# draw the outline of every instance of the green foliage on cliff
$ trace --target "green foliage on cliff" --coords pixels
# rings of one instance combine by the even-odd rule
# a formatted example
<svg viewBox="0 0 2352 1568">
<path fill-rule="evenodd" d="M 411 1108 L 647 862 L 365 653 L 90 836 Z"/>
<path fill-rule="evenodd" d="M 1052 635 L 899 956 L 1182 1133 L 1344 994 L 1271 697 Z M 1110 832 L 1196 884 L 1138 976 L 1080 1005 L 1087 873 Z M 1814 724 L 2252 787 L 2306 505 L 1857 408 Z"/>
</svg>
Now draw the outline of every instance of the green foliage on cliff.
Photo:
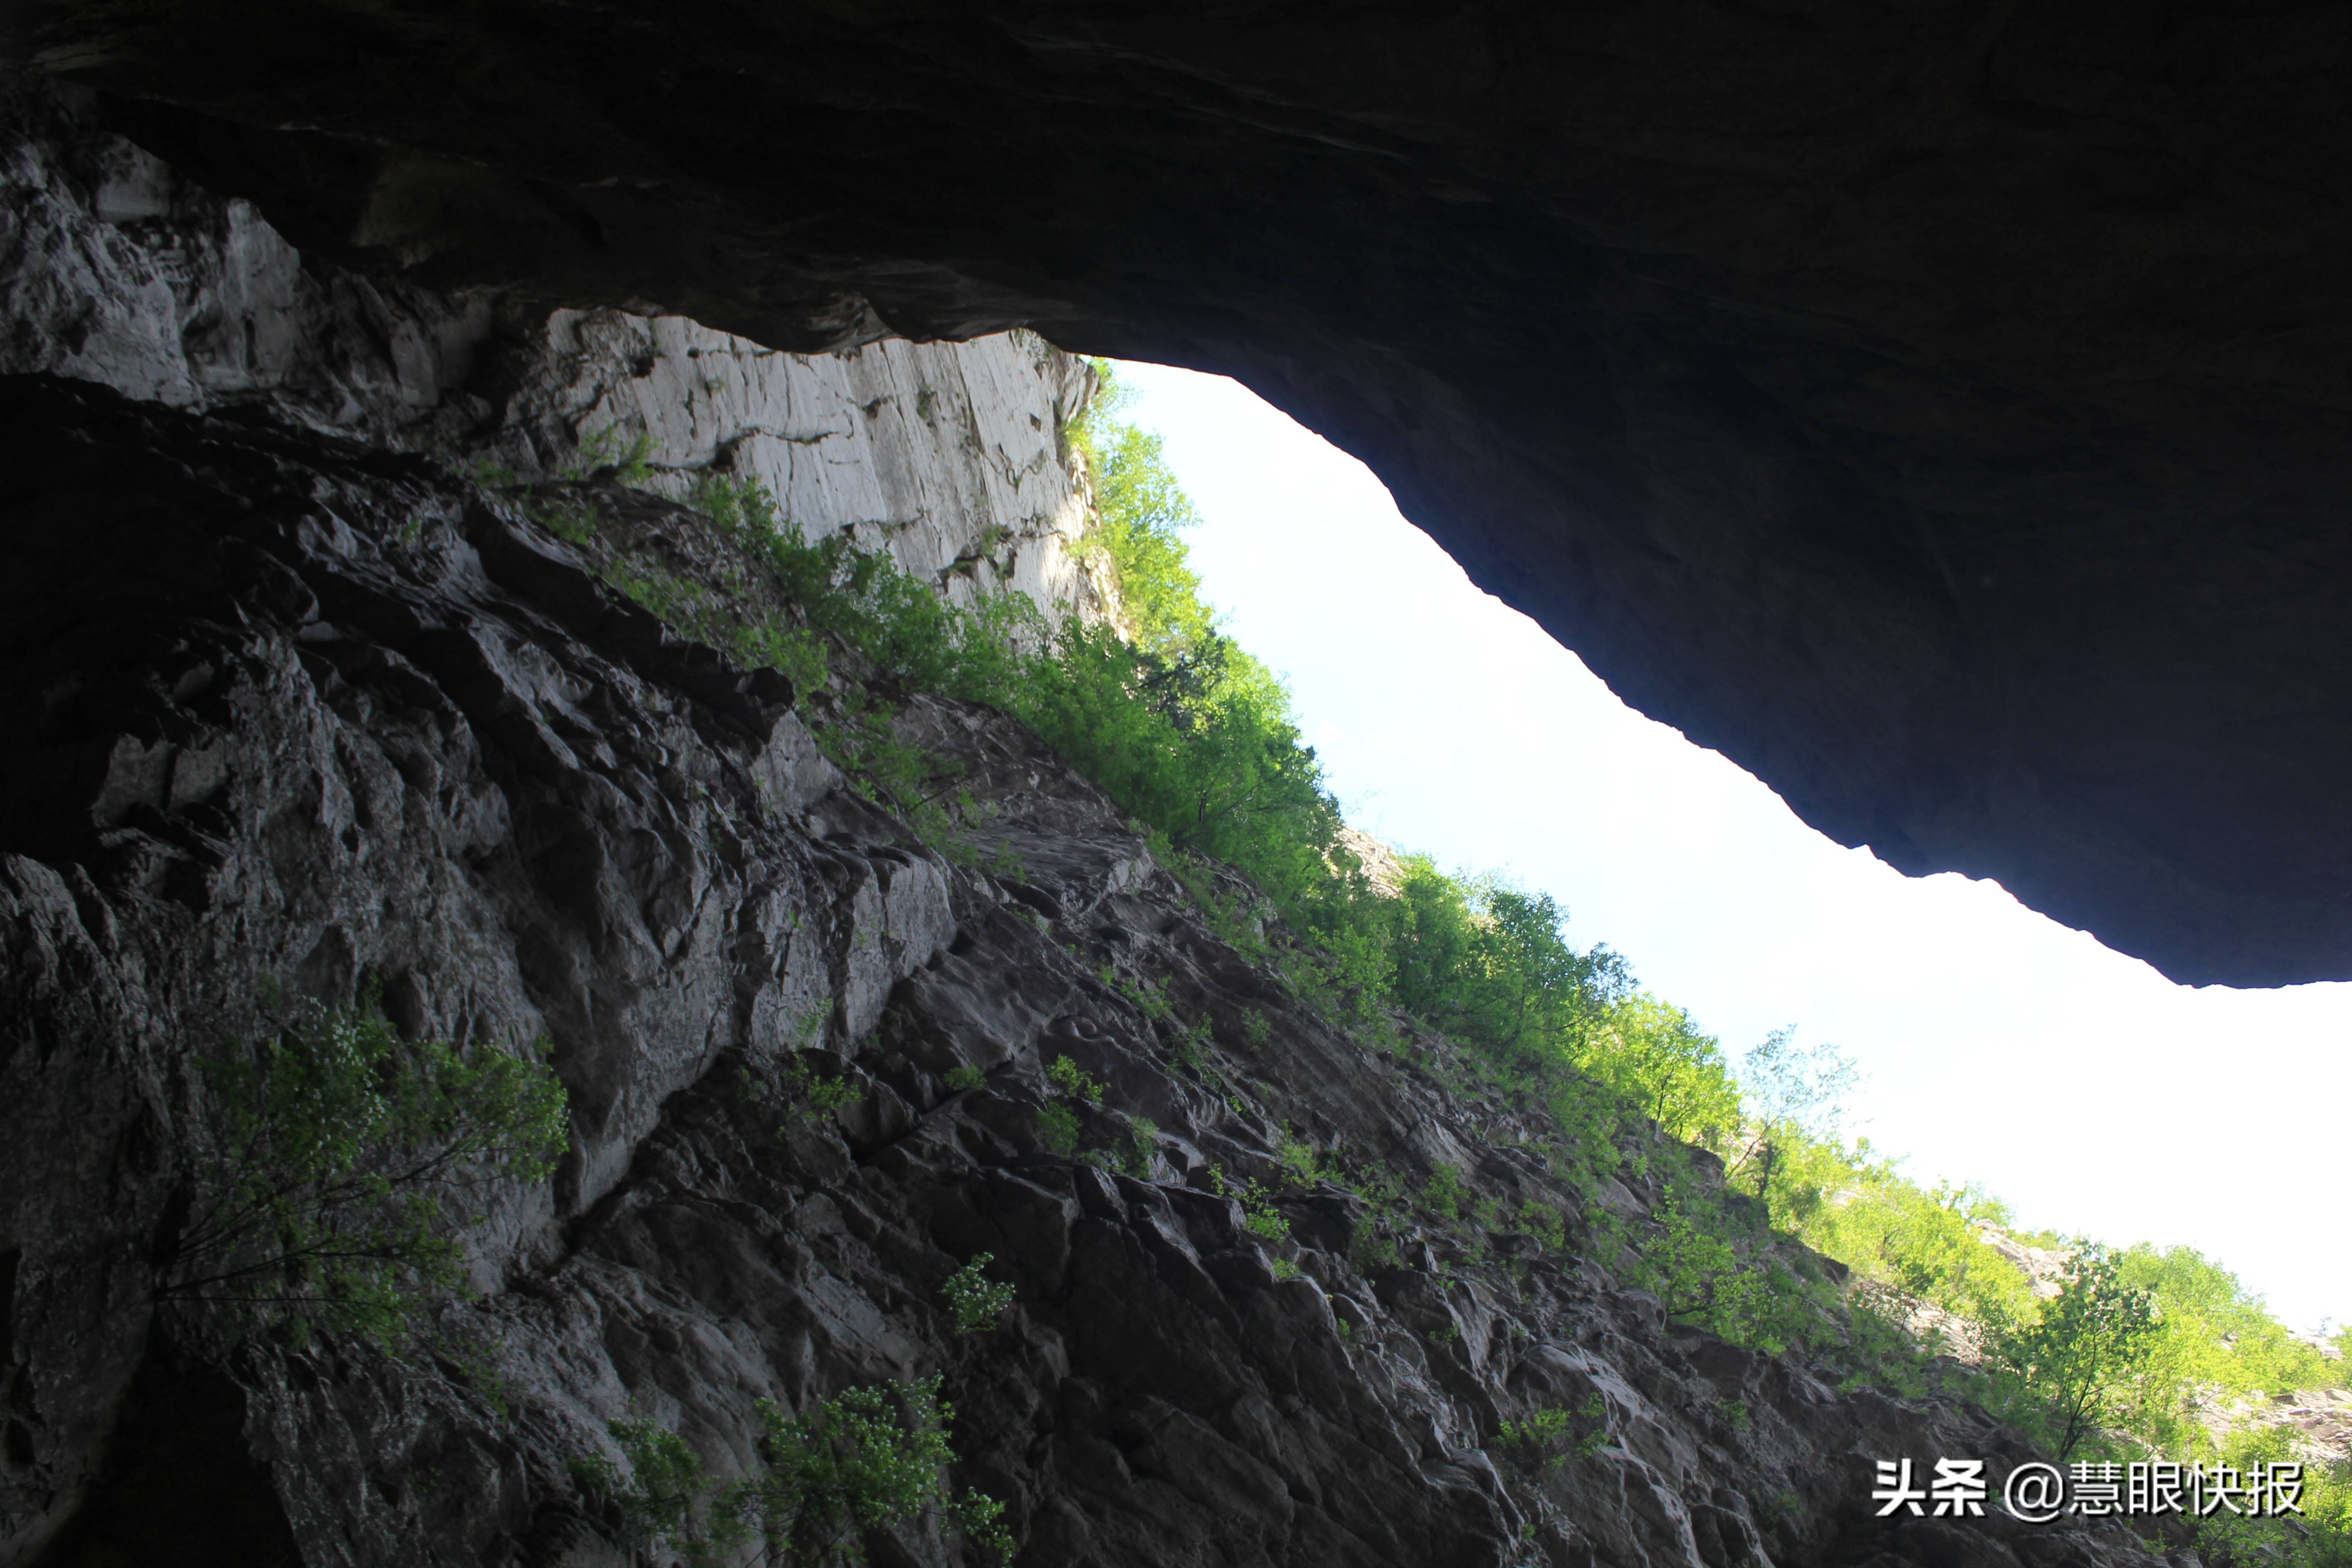
<svg viewBox="0 0 2352 1568">
<path fill-rule="evenodd" d="M 865 1563 L 867 1537 L 928 1517 L 954 1524 L 983 1563 L 1007 1563 L 1017 1545 L 1002 1521 L 1003 1504 L 973 1490 L 952 1496 L 946 1477 L 954 1408 L 940 1398 L 939 1375 L 910 1384 L 856 1386 L 794 1415 L 772 1399 L 758 1401 L 761 1462 L 739 1480 L 721 1486 L 709 1476 L 699 1457 L 679 1435 L 642 1417 L 617 1419 L 607 1426 L 622 1460 L 596 1453 L 573 1458 L 571 1472 L 584 1494 L 617 1512 L 635 1543 L 672 1552 L 696 1567 L 735 1560 L 754 1542 L 763 1560 L 818 1567 Z"/>
<path fill-rule="evenodd" d="M 2027 1321 L 2003 1327 L 1995 1339 L 1995 1354 L 2045 1405 L 2055 1452 L 2062 1460 L 2071 1457 L 2086 1438 L 2119 1425 L 2133 1390 L 2153 1358 L 2159 1329 L 2154 1291 L 2126 1283 L 2116 1258 L 2095 1244 L 2083 1241 L 2075 1247 L 2069 1277 L 2061 1293 Z"/>
<path fill-rule="evenodd" d="M 566 1145 L 565 1091 L 541 1059 L 546 1042 L 521 1058 L 481 1043 L 464 1052 L 444 1041 L 403 1042 L 370 997 L 352 1009 L 270 998 L 272 1037 L 203 1064 L 221 1124 L 215 1156 L 199 1178 L 200 1198 L 177 1237 L 174 1264 L 159 1293 L 170 1299 L 234 1302 L 256 1309 L 299 1337 L 318 1324 L 393 1344 L 407 1338 L 419 1316 L 463 1279 L 462 1214 L 491 1183 L 544 1181 Z"/>
<path fill-rule="evenodd" d="M 1864 1276 L 1979 1323 L 2003 1324 L 2030 1320 L 2035 1310 L 2030 1282 L 2015 1266 L 1986 1242 L 1978 1225 L 2006 1223 L 2008 1211 L 1979 1190 L 1941 1184 L 1925 1188 L 1902 1174 L 1897 1163 L 1875 1159 L 1865 1139 L 1849 1152 L 1828 1142 L 1799 1143 L 1786 1149 L 1781 1172 L 1788 1187 L 1806 1202 L 1803 1218 L 1792 1217 L 1793 1204 L 1776 1211 L 1776 1217 L 1818 1250 L 1848 1264 Z"/>
<path fill-rule="evenodd" d="M 1097 519 L 1081 548 L 1086 560 L 1111 581 L 1127 632 L 1139 648 L 1166 656 L 1202 646 L 1213 637 L 1214 617 L 1200 596 L 1201 583 L 1190 567 L 1181 532 L 1198 524 L 1198 513 L 1166 462 L 1160 437 L 1114 417 L 1133 400 L 1107 365 L 1096 362 L 1102 389 L 1066 434 L 1085 457 Z"/>
<path fill-rule="evenodd" d="M 1015 1293 L 1013 1285 L 992 1280 L 986 1275 L 986 1266 L 993 1261 L 993 1255 L 982 1251 L 951 1275 L 940 1293 L 947 1300 L 960 1333 L 981 1332 L 994 1328 L 1012 1303 Z"/>
<path fill-rule="evenodd" d="M 604 1454 L 577 1455 L 570 1463 L 572 1475 L 583 1492 L 620 1511 L 633 1544 L 665 1547 L 697 1567 L 715 1562 L 740 1542 L 743 1531 L 729 1508 L 713 1508 L 713 1490 L 699 1456 L 676 1433 L 651 1420 L 632 1416 L 610 1421 L 607 1430 L 623 1458 L 618 1464 Z"/>
<path fill-rule="evenodd" d="M 1675 1314 L 1751 1345 L 1811 1344 L 1855 1381 L 1888 1383 L 1913 1393 L 1936 1385 L 1992 1405 L 2058 1450 L 2194 1458 L 2285 1457 L 2281 1436 L 2258 1430 L 2217 1442 L 2197 1417 L 2200 1399 L 2344 1384 L 2346 1364 L 2294 1340 L 2231 1277 L 2191 1251 L 2084 1249 L 2058 1297 L 2040 1302 L 2023 1273 L 1987 1241 L 1982 1226 L 2009 1224 L 2008 1211 L 1978 1188 L 1920 1184 L 1869 1146 L 1838 1137 L 1838 1110 L 1854 1078 L 1836 1053 L 1777 1034 L 1749 1053 L 1738 1070 L 1685 1013 L 1640 991 L 1616 954 L 1567 941 L 1564 913 L 1548 895 L 1444 873 L 1425 858 L 1404 857 L 1401 885 L 1375 891 L 1338 843 L 1339 818 L 1278 686 L 1267 681 L 1248 708 L 1224 714 L 1227 747 L 1256 745 L 1286 763 L 1284 805 L 1222 838 L 1191 831 L 1171 784 L 1194 764 L 1213 776 L 1222 760 L 1204 747 L 1192 758 L 1166 742 L 1103 746 L 1072 725 L 1049 735 L 1174 845 L 1220 858 L 1259 881 L 1284 917 L 1321 949 L 1307 974 L 1329 1000 L 1401 1008 L 1479 1052 L 1488 1079 L 1554 1114 L 1554 1166 L 1595 1188 L 1622 1169 L 1623 1140 L 1647 1123 L 1722 1158 L 1725 1184 L 1669 1156 L 1654 1164 L 1667 1196 L 1649 1222 L 1598 1227 L 1626 1241 L 1634 1268 Z M 1130 609 L 1131 652 L 1109 650 L 1092 700 L 1105 715 L 1189 678 L 1214 691 L 1218 668 L 1263 671 L 1223 646 L 1183 557 L 1181 531 L 1192 519 L 1156 441 L 1114 423 L 1115 401 L 1079 433 L 1100 476 L 1104 544 Z M 2242 1558 L 2257 1548 L 2316 1565 L 2352 1562 L 2352 1488 L 2342 1476 L 2315 1475 L 2305 1502 L 2316 1532 L 2305 1538 L 2265 1521 L 2203 1528 L 2207 1550 Z M 1907 1316 L 1912 1300 L 1952 1313 L 1987 1354 L 1974 1364 L 1938 1361 L 1887 1313 Z M 1775 1237 L 1790 1237 L 1850 1267 L 1865 1288 L 1850 1308 Z M 1464 1195 L 1444 1185 L 1430 1213 L 1461 1209 Z"/>
</svg>

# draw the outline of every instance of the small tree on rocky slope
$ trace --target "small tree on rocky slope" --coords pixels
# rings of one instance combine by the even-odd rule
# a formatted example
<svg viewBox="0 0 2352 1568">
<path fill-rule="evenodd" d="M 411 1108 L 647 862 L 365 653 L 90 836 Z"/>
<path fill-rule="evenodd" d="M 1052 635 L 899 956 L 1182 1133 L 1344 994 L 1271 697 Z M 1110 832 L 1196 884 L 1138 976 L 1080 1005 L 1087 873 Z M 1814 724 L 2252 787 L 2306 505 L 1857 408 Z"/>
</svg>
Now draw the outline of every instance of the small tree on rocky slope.
<svg viewBox="0 0 2352 1568">
<path fill-rule="evenodd" d="M 2088 1437 L 2112 1424 L 2155 1352 L 2158 1325 L 2154 1293 L 2124 1283 L 2116 1258 L 2102 1245 L 2079 1243 L 2072 1272 L 2060 1295 L 2044 1304 L 2038 1321 L 2001 1335 L 1996 1345 L 1999 1355 L 2046 1402 L 2053 1426 L 2051 1437 L 2063 1461 Z"/>
</svg>

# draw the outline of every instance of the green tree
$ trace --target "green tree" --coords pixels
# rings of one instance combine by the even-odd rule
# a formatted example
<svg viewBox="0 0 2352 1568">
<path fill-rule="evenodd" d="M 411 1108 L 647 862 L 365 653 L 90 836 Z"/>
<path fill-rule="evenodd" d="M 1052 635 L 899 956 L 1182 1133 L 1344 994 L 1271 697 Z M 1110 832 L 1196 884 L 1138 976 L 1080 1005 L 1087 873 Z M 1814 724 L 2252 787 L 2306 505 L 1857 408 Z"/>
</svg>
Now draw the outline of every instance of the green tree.
<svg viewBox="0 0 2352 1568">
<path fill-rule="evenodd" d="M 1819 1201 L 1819 1190 L 1791 1191 L 1787 1179 L 1793 1158 L 1806 1143 L 1825 1142 L 1833 1135 L 1843 1111 L 1843 1099 L 1859 1079 L 1854 1066 L 1827 1044 L 1806 1050 L 1795 1046 L 1793 1026 L 1776 1031 L 1747 1054 L 1741 1077 L 1752 1117 L 1733 1173 L 1752 1182 L 1755 1194 L 1771 1204 L 1776 1219 L 1800 1219 Z"/>
<path fill-rule="evenodd" d="M 2050 1409 L 2053 1441 L 2063 1462 L 2087 1438 L 2108 1426 L 2128 1407 L 2137 1384 L 2156 1352 L 2159 1325 L 2154 1291 L 2126 1283 L 2120 1261 L 2108 1248 L 2086 1240 L 2077 1242 L 2069 1275 L 2059 1296 L 2044 1303 L 2037 1321 L 2000 1335 L 1995 1345 L 2000 1357 Z"/>
<path fill-rule="evenodd" d="M 1673 1137 L 1712 1147 L 1721 1144 L 1740 1121 L 1741 1097 L 1716 1039 L 1701 1032 L 1687 1013 L 1643 992 L 1614 999 L 1601 1013 L 1578 1051 L 1577 1066 L 1619 1092 Z"/>
<path fill-rule="evenodd" d="M 1105 361 L 1091 362 L 1100 386 L 1086 412 L 1071 427 L 1072 443 L 1083 453 L 1097 516 L 1081 552 L 1107 568 L 1117 593 L 1125 630 L 1141 650 L 1166 657 L 1200 646 L 1211 637 L 1215 619 L 1200 596 L 1201 581 L 1191 568 L 1181 532 L 1198 525 L 1198 513 L 1166 461 L 1161 437 L 1114 417 L 1132 402 L 1132 395 Z"/>
<path fill-rule="evenodd" d="M 1724 1210 L 1692 1193 L 1687 1183 L 1675 1180 L 1657 1215 L 1658 1232 L 1640 1248 L 1642 1281 L 1657 1293 L 1669 1317 L 1696 1321 L 1732 1342 L 1779 1352 L 1798 1333 L 1797 1284 L 1780 1262 L 1768 1255 L 1750 1255 L 1760 1237 L 1738 1235 Z"/>
<path fill-rule="evenodd" d="M 543 1181 L 567 1144 L 566 1092 L 542 1059 L 548 1042 L 520 1057 L 482 1043 L 465 1052 L 444 1041 L 403 1042 L 371 998 L 353 1009 L 271 998 L 277 1032 L 249 1055 L 240 1050 L 204 1065 L 223 1123 L 215 1157 L 200 1179 L 201 1200 L 178 1238 L 175 1264 L 160 1293 L 173 1299 L 235 1301 L 259 1309 L 300 1335 L 316 1322 L 390 1343 L 405 1338 L 415 1319 L 462 1278 L 463 1251 L 451 1209 L 498 1181 Z"/>
</svg>

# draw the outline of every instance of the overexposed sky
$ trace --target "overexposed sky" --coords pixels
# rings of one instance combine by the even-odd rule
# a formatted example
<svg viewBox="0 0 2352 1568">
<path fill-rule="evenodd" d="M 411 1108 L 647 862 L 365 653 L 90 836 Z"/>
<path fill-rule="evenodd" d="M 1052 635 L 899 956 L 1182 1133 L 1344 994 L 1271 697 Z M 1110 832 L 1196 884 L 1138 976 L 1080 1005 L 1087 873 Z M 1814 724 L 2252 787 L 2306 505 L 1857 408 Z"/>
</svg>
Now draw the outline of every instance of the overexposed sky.
<svg viewBox="0 0 2352 1568">
<path fill-rule="evenodd" d="M 2352 1262 L 2333 1218 L 2345 1184 L 2342 1121 L 2352 1100 L 2352 984 L 2247 992 L 2188 988 L 2020 905 L 1995 883 L 1947 875 L 1915 880 L 1811 830 L 1752 775 L 1633 710 L 1529 620 L 1485 595 L 1397 510 L 1370 471 L 1229 380 L 1139 363 L 1120 370 L 1140 395 L 1126 416 L 1165 436 L 1167 458 L 1202 513 L 1191 557 L 1231 636 L 1289 679 L 1298 715 L 1353 823 L 1454 870 L 1497 869 L 1556 895 L 1570 913 L 1570 938 L 1622 952 L 1645 987 L 1692 1012 L 1734 1059 L 1780 1025 L 1798 1026 L 1800 1044 L 1833 1043 L 1864 1069 L 1847 1121 L 1921 1179 L 1977 1180 L 2013 1205 L 2021 1223 L 2125 1242 L 2189 1243 L 2233 1269 L 2294 1326 L 2352 1318 Z"/>
</svg>

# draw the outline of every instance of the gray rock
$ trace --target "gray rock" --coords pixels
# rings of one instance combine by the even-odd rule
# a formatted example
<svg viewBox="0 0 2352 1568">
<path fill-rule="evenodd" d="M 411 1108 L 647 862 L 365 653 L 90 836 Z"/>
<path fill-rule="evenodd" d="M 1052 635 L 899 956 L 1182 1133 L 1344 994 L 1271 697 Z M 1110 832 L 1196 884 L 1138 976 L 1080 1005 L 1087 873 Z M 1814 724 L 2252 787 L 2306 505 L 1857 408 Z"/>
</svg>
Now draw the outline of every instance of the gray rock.
<svg viewBox="0 0 2352 1568">
<path fill-rule="evenodd" d="M 53 372 L 177 407 L 259 409 L 286 423 L 540 478 L 635 453 L 653 467 L 655 489 L 681 496 L 702 473 L 763 483 L 784 519 L 811 540 L 845 533 L 865 550 L 887 549 L 905 568 L 961 604 L 1003 588 L 1090 616 L 1107 613 L 1106 592 L 1072 554 L 1085 518 L 1066 429 L 1096 390 L 1087 364 L 1023 331 L 958 343 L 878 342 L 833 354 L 783 354 L 678 317 L 538 308 L 483 292 L 444 295 L 302 257 L 245 201 L 214 196 L 99 122 L 82 95 L 0 68 L 0 372 Z"/>
</svg>

